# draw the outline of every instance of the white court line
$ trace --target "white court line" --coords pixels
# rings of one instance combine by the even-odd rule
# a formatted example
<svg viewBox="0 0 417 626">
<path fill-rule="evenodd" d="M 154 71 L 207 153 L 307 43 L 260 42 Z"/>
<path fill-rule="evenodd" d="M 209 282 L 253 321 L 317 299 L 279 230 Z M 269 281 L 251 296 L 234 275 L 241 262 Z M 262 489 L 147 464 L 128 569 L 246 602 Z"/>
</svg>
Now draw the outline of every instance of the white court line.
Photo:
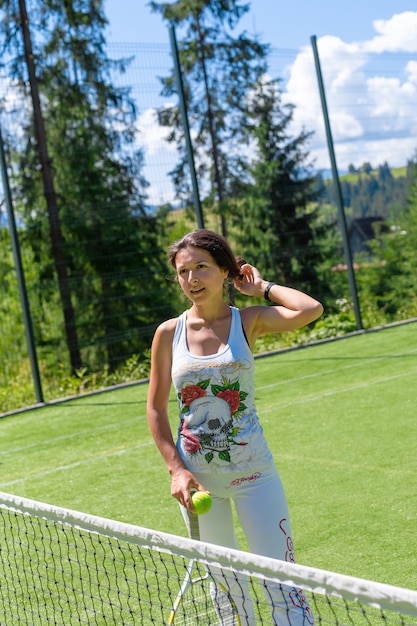
<svg viewBox="0 0 417 626">
<path fill-rule="evenodd" d="M 312 374 L 276 381 L 267 385 L 259 386 L 257 388 L 258 390 L 270 388 L 276 386 L 289 384 L 294 382 L 306 380 L 312 378 L 320 377 L 327 374 L 335 374 L 336 368 L 319 371 Z M 363 366 L 367 366 L 371 363 L 374 363 L 388 359 L 386 358 L 400 357 L 404 355 L 413 354 L 417 352 L 417 348 L 403 352 L 393 354 L 388 356 L 376 357 L 362 361 L 338 367 L 337 371 L 342 371 Z"/>
<path fill-rule="evenodd" d="M 346 393 L 353 390 L 369 387 L 378 384 L 394 380 L 413 374 L 417 374 L 417 369 L 408 372 L 397 374 L 389 377 L 385 377 L 362 383 L 319 393 L 315 395 L 309 396 L 290 402 L 283 404 L 276 404 L 272 407 L 261 410 L 261 414 L 305 403 L 322 399 L 324 397 L 329 397 L 334 395 Z"/>
<path fill-rule="evenodd" d="M 145 442 L 136 445 L 119 449 L 101 453 L 97 455 L 90 456 L 80 461 L 64 465 L 59 466 L 38 472 L 31 473 L 27 474 L 23 477 L 14 479 L 10 481 L 0 483 L 0 488 L 6 487 L 32 479 L 75 468 L 87 463 L 101 459 L 124 454 L 129 451 L 137 449 L 153 444 L 153 440 Z"/>
<path fill-rule="evenodd" d="M 125 425 L 147 417 L 145 416 L 139 416 L 137 417 L 122 421 L 116 421 L 109 424 L 92 428 L 77 431 L 63 435 L 48 439 L 44 439 L 18 447 L 0 451 L 0 455 L 3 455 L 23 451 L 31 448 L 49 444 L 79 436 L 106 430 L 117 428 L 121 425 Z"/>
<path fill-rule="evenodd" d="M 23 477 L 6 482 L 0 483 L 0 488 L 6 487 L 24 481 L 28 479 L 35 478 L 61 471 L 74 468 L 89 462 L 104 458 L 123 454 L 128 451 L 140 448 L 154 443 L 152 439 L 150 441 L 133 446 L 103 453 L 69 464 L 60 466 L 39 472 L 30 474 Z M 408 372 L 377 379 L 373 381 L 349 386 L 303 398 L 302 399 L 279 405 L 275 405 L 268 409 L 264 409 L 260 412 L 264 414 L 271 411 L 317 400 L 330 396 L 348 392 L 356 389 L 365 388 L 372 385 L 379 384 L 413 374 L 417 374 L 417 369 Z"/>
<path fill-rule="evenodd" d="M 77 431 L 68 434 L 55 437 L 50 439 L 37 441 L 23 446 L 5 450 L 0 450 L 0 456 L 6 454 L 18 452 L 43 445 L 48 445 L 55 442 L 99 431 L 106 430 L 134 422 L 139 419 L 146 419 L 146 415 L 140 415 L 128 420 L 114 422 L 106 425 Z M 270 384 L 257 386 L 258 391 L 309 379 L 320 377 L 327 374 L 334 374 L 335 368 L 324 370 L 315 373 L 288 379 L 278 380 Z M 417 348 L 388 356 L 377 357 L 352 364 L 345 365 L 337 368 L 337 371 L 342 371 L 385 360 L 386 358 L 399 357 L 408 354 L 412 354 L 417 352 Z M 280 405 L 283 407 L 291 406 L 291 404 Z"/>
<path fill-rule="evenodd" d="M 347 467 L 351 470 L 370 471 L 389 477 L 415 476 L 415 469 L 413 468 L 407 469 L 402 467 L 400 468 L 384 467 L 380 465 L 370 465 L 364 460 L 359 463 L 352 463 L 352 460 L 347 461 L 343 459 L 329 459 L 327 455 L 323 457 L 316 456 L 312 457 L 303 455 L 301 456 L 284 452 L 280 452 L 277 456 L 277 459 L 286 461 L 287 462 L 296 462 L 309 463 L 312 465 L 323 465 L 326 467 Z"/>
<path fill-rule="evenodd" d="M 320 399 L 381 383 L 397 379 L 410 374 L 416 374 L 417 370 L 412 370 L 408 372 L 378 379 L 368 382 L 341 388 L 305 397 L 297 400 L 267 408 L 260 411 L 262 415 L 266 413 L 313 401 Z M 116 422 L 92 429 L 87 429 L 73 433 L 56 437 L 51 439 L 32 443 L 24 446 L 3 451 L 0 451 L 0 455 L 22 451 L 30 448 L 49 444 L 58 441 L 101 430 L 106 430 L 136 421 L 147 416 L 139 416 L 122 422 Z M 62 466 L 27 476 L 4 483 L 0 483 L 0 487 L 7 486 L 26 480 L 28 478 L 42 476 L 59 471 L 72 468 L 97 459 L 122 454 L 128 450 L 142 447 L 154 443 L 150 441 L 145 444 L 140 444 L 124 449 L 98 455 L 64 466 Z M 323 371 L 296 378 L 279 381 L 266 385 L 256 387 L 260 390 L 320 376 L 327 373 L 334 373 L 334 368 L 332 369 Z M 338 371 L 358 367 L 383 360 L 388 357 L 377 357 L 338 368 Z M 413 349 L 402 353 L 390 355 L 390 358 L 415 353 L 417 349 Z"/>
</svg>

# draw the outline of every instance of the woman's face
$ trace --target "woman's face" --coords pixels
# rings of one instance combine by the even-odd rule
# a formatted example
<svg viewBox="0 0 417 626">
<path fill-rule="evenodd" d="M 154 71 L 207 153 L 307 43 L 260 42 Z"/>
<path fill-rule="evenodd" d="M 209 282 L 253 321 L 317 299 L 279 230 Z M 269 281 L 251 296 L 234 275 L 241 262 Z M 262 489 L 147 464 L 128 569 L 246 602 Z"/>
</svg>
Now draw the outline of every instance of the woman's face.
<svg viewBox="0 0 417 626">
<path fill-rule="evenodd" d="M 192 246 L 180 250 L 177 254 L 175 260 L 178 281 L 185 295 L 193 302 L 200 303 L 218 294 L 222 295 L 224 280 L 228 275 L 228 271 L 219 267 L 210 253 L 204 249 Z"/>
</svg>

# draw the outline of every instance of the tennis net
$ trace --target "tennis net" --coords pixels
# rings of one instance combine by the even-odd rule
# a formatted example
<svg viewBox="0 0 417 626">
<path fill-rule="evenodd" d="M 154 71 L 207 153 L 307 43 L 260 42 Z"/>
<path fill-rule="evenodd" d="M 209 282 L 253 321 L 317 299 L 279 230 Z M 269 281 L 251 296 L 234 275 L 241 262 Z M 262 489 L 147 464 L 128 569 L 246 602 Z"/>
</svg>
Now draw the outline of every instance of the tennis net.
<svg viewBox="0 0 417 626">
<path fill-rule="evenodd" d="M 417 592 L 255 555 L 53 506 L 0 492 L 0 623 L 9 626 L 20 624 L 36 625 L 109 624 L 143 625 L 160 624 L 218 625 L 251 626 L 256 624 L 299 625 L 319 624 L 340 625 L 417 625 Z M 270 589 L 286 589 L 279 612 L 275 613 Z M 240 589 L 243 596 L 235 602 Z"/>
</svg>

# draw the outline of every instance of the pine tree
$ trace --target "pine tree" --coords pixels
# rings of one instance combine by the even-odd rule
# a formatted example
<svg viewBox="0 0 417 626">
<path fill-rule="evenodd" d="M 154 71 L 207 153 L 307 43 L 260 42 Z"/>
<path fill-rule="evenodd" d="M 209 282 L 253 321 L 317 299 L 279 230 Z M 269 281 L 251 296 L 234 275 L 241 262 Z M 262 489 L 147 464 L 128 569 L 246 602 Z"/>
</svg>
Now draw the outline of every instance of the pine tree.
<svg viewBox="0 0 417 626">
<path fill-rule="evenodd" d="M 77 329 L 84 363 L 91 368 L 107 366 L 111 369 L 134 352 L 140 353 L 148 347 L 153 330 L 161 315 L 161 309 L 169 313 L 166 294 L 148 288 L 166 272 L 165 261 L 157 247 L 155 221 L 146 211 L 146 182 L 142 176 L 143 154 L 135 148 L 135 107 L 127 90 L 115 88 L 111 82 L 111 71 L 123 69 L 123 61 L 113 62 L 107 57 L 103 32 L 106 23 L 101 0 L 33 0 L 27 10 L 34 43 L 34 58 L 41 96 L 48 147 L 62 228 Z M 15 139 L 15 201 L 25 225 L 24 234 L 33 247 L 41 281 L 39 290 L 46 305 L 55 301 L 55 273 L 51 260 L 45 203 L 39 175 L 39 165 L 32 118 L 25 116 L 23 136 Z M 3 0 L 0 5 L 3 16 L 0 33 L 13 77 L 20 84 L 22 100 L 26 103 L 26 68 L 21 59 L 22 44 L 19 29 L 19 8 L 16 0 Z M 37 338 L 40 343 L 53 345 L 62 350 L 57 329 Z M 146 281 L 147 290 L 139 288 Z"/>
<path fill-rule="evenodd" d="M 254 141 L 253 150 L 254 154 L 250 170 L 249 182 L 244 185 L 239 215 L 235 215 L 235 222 L 239 229 L 238 239 L 242 250 L 253 259 L 266 274 L 273 275 L 282 282 L 317 294 L 319 289 L 319 278 L 321 265 L 331 249 L 330 236 L 333 231 L 333 224 L 321 223 L 317 203 L 320 192 L 318 179 L 313 170 L 306 147 L 311 134 L 304 131 L 295 136 L 290 136 L 289 129 L 293 115 L 293 107 L 289 105 L 284 106 L 281 101 L 278 81 L 262 79 L 248 100 L 247 115 L 247 131 Z"/>
<path fill-rule="evenodd" d="M 411 318 L 416 316 L 417 308 L 417 275 L 415 270 L 416 264 L 417 234 L 417 162 L 408 162 L 408 175 L 414 181 L 409 192 L 409 196 L 405 206 L 398 205 L 396 213 L 393 212 L 391 227 L 388 233 L 383 233 L 371 243 L 372 247 L 374 263 L 362 279 L 362 290 L 365 301 L 375 303 L 378 310 L 383 311 L 388 321 Z"/>
<path fill-rule="evenodd" d="M 246 139 L 243 129 L 245 96 L 265 70 L 265 58 L 268 48 L 243 34 L 232 36 L 240 19 L 249 9 L 249 4 L 241 4 L 235 0 L 179 0 L 173 4 L 151 2 L 151 7 L 162 14 L 163 18 L 181 32 L 179 52 L 196 164 L 202 193 L 208 206 L 220 214 L 223 235 L 227 230 L 228 199 L 234 197 L 236 182 L 242 176 L 241 165 L 242 144 Z M 190 195 L 189 175 L 179 111 L 176 106 L 160 110 L 160 122 L 171 129 L 170 140 L 177 143 L 179 155 L 178 164 L 171 173 L 179 197 L 189 201 Z M 164 79 L 164 96 L 176 93 L 174 74 Z"/>
</svg>

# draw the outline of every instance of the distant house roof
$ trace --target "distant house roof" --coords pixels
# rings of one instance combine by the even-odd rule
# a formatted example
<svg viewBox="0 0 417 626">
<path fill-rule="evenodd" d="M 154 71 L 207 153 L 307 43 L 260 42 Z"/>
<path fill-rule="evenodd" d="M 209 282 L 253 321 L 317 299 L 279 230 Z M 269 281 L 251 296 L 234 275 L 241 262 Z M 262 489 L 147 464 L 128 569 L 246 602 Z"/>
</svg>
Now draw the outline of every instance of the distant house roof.
<svg viewBox="0 0 417 626">
<path fill-rule="evenodd" d="M 389 232 L 389 228 L 382 217 L 377 216 L 368 217 L 353 219 L 349 229 L 349 237 L 352 254 L 363 252 L 370 253 L 370 249 L 366 244 L 367 241 L 374 239 L 378 236 L 379 233 L 384 233 Z"/>
<path fill-rule="evenodd" d="M 365 241 L 370 239 L 374 239 L 378 232 L 389 232 L 389 227 L 385 223 L 383 218 L 379 216 L 373 216 L 371 217 L 357 218 L 352 221 L 349 231 L 349 235 L 351 235 L 355 232 Z M 376 224 L 380 224 L 379 229 L 375 229 Z"/>
</svg>

